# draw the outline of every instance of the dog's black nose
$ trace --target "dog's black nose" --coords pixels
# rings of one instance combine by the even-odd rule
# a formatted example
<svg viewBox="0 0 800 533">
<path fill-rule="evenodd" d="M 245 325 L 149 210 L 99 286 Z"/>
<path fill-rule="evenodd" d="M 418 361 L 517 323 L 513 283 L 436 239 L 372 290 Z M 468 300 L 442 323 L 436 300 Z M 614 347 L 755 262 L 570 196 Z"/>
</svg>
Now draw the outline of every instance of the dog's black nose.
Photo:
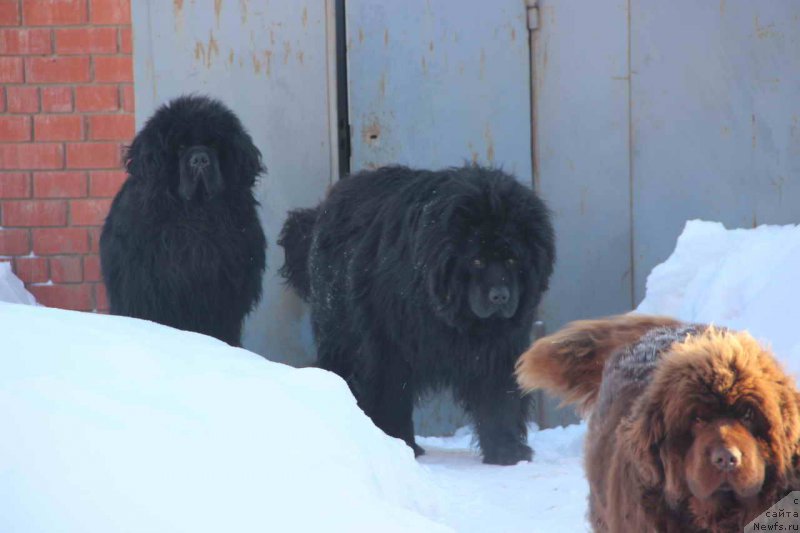
<svg viewBox="0 0 800 533">
<path fill-rule="evenodd" d="M 711 463 L 720 470 L 725 472 L 729 472 L 735 470 L 740 466 L 742 457 L 741 451 L 735 447 L 718 446 L 711 451 Z"/>
<path fill-rule="evenodd" d="M 510 296 L 510 292 L 508 288 L 504 286 L 499 286 L 490 288 L 488 296 L 490 303 L 497 306 L 503 305 L 508 302 Z"/>
<path fill-rule="evenodd" d="M 197 169 L 203 169 L 209 166 L 210 162 L 209 156 L 205 153 L 200 152 L 191 155 L 189 161 L 190 167 Z"/>
</svg>

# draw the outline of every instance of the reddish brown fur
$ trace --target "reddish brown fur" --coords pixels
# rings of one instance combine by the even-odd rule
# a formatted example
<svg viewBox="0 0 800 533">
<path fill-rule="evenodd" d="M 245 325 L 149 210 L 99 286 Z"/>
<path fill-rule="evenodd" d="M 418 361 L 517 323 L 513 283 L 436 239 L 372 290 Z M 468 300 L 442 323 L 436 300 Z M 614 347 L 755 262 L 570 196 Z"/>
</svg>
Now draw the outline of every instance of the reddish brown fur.
<svg viewBox="0 0 800 533">
<path fill-rule="evenodd" d="M 598 400 L 601 379 L 610 378 L 596 370 L 597 361 L 619 360 L 618 356 L 636 357 L 635 347 L 624 352 L 626 343 L 635 343 L 644 332 L 631 324 L 647 324 L 648 317 L 614 317 L 604 320 L 573 323 L 560 332 L 537 342 L 518 365 L 518 379 L 523 388 L 544 387 L 589 410 L 599 401 L 603 406 L 592 413 L 586 445 L 586 472 L 590 485 L 590 517 L 596 532 L 664 531 L 669 532 L 740 532 L 746 524 L 789 491 L 798 489 L 796 470 L 800 440 L 800 418 L 795 381 L 784 374 L 772 355 L 746 333 L 721 331 L 708 326 L 663 350 L 647 380 L 614 381 L 613 393 L 604 388 Z M 737 466 L 724 473 L 710 462 L 721 448 L 741 458 Z M 670 325 L 669 319 L 651 318 L 653 324 Z M 575 355 L 569 353 L 568 346 L 576 346 Z M 602 339 L 596 347 L 591 339 Z"/>
<path fill-rule="evenodd" d="M 679 321 L 666 317 L 635 315 L 620 315 L 604 319 L 575 321 L 554 334 L 537 340 L 517 361 L 516 372 L 518 383 L 523 390 L 543 389 L 561 398 L 564 404 L 575 404 L 580 413 L 587 414 L 594 403 L 600 386 L 604 364 L 608 357 L 622 347 L 633 343 L 650 330 L 658 327 L 679 325 Z"/>
</svg>

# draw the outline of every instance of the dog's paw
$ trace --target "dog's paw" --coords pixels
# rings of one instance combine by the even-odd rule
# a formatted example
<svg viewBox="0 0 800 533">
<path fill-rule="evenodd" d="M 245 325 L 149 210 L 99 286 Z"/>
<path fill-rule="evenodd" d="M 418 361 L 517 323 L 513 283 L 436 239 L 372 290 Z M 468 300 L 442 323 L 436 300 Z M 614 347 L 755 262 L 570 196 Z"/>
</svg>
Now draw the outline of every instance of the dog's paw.
<svg viewBox="0 0 800 533">
<path fill-rule="evenodd" d="M 533 456 L 533 452 L 531 448 L 525 444 L 516 442 L 512 442 L 499 445 L 483 452 L 483 462 L 487 464 L 501 465 L 505 466 L 510 465 L 514 465 L 521 461 L 531 461 Z"/>
<path fill-rule="evenodd" d="M 421 447 L 414 442 L 409 446 L 411 446 L 414 452 L 415 458 L 423 455 L 426 453 L 425 449 Z"/>
</svg>

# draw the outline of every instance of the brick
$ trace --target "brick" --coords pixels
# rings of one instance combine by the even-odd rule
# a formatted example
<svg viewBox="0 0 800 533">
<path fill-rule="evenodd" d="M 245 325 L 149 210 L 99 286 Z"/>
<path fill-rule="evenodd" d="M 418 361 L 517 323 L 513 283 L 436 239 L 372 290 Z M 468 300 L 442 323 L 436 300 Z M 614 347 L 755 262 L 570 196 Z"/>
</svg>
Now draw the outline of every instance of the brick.
<svg viewBox="0 0 800 533">
<path fill-rule="evenodd" d="M 130 24 L 131 20 L 131 11 L 130 0 L 91 0 L 91 22 L 94 24 Z"/>
<path fill-rule="evenodd" d="M 7 101 L 7 111 L 10 113 L 35 113 L 39 111 L 39 91 L 37 87 L 21 86 L 9 86 L 6 91 Z"/>
<path fill-rule="evenodd" d="M 98 226 L 102 225 L 110 208 L 111 199 L 97 199 L 93 198 L 89 199 L 74 200 L 70 202 L 71 224 L 75 226 Z"/>
<path fill-rule="evenodd" d="M 17 170 L 42 169 L 50 169 L 61 168 L 63 165 L 63 150 L 61 145 L 57 144 L 44 143 L 36 144 L 6 144 L 0 143 L 0 169 Z"/>
<path fill-rule="evenodd" d="M 75 88 L 75 100 L 76 110 L 82 112 L 91 112 L 114 111 L 119 109 L 119 103 L 118 90 L 116 86 L 104 86 L 80 86 Z"/>
<path fill-rule="evenodd" d="M 0 173 L 0 198 L 26 198 L 30 196 L 30 175 L 26 172 L 13 172 L 11 173 Z"/>
<path fill-rule="evenodd" d="M 10 28 L 0 30 L 0 54 L 7 55 L 37 55 L 48 54 L 52 52 L 50 29 L 20 29 Z"/>
<path fill-rule="evenodd" d="M 63 162 L 64 158 L 62 145 L 49 143 L 21 144 L 0 144 L 0 169 L 14 170 L 25 169 L 54 169 L 63 168 Z"/>
<path fill-rule="evenodd" d="M 119 39 L 120 47 L 120 52 L 124 54 L 133 54 L 133 44 L 132 40 L 133 36 L 132 32 L 132 28 L 128 27 L 126 28 L 121 28 L 119 31 L 120 35 Z"/>
<path fill-rule="evenodd" d="M 25 283 L 42 283 L 49 280 L 48 261 L 46 258 L 34 257 L 18 257 L 14 259 L 14 270 L 16 275 Z"/>
<path fill-rule="evenodd" d="M 8 115 L 4 116 L 0 116 L 0 142 L 14 142 L 27 141 L 31 140 L 30 116 L 22 115 Z"/>
<path fill-rule="evenodd" d="M 50 270 L 50 279 L 55 283 L 71 283 L 83 281 L 83 268 L 82 261 L 80 256 L 63 256 L 50 258 L 49 262 Z"/>
<path fill-rule="evenodd" d="M 68 56 L 66 57 L 34 57 L 26 58 L 26 80 L 31 83 L 77 83 L 90 81 L 91 76 L 90 71 L 90 60 L 88 56 Z"/>
<path fill-rule="evenodd" d="M 33 175 L 33 193 L 36 198 L 62 198 L 85 197 L 87 190 L 87 177 L 85 172 L 65 171 L 59 172 L 35 172 Z"/>
<path fill-rule="evenodd" d="M 0 112 L 2 112 L 6 111 L 6 92 L 5 87 L 0 87 Z"/>
<path fill-rule="evenodd" d="M 0 229 L 0 256 L 27 255 L 31 250 L 29 232 L 27 229 Z"/>
<path fill-rule="evenodd" d="M 92 285 L 88 284 L 68 284 L 38 285 L 34 284 L 28 286 L 28 290 L 32 293 L 40 304 L 50 307 L 82 311 L 89 311 L 93 309 L 93 292 Z"/>
<path fill-rule="evenodd" d="M 131 113 L 135 113 L 135 99 L 133 87 L 132 85 L 126 85 L 121 87 L 122 109 L 126 112 Z"/>
<path fill-rule="evenodd" d="M 0 26 L 15 26 L 20 24 L 20 16 L 18 6 L 18 0 L 0 0 Z"/>
<path fill-rule="evenodd" d="M 55 49 L 57 54 L 108 54 L 117 52 L 117 29 L 109 27 L 96 28 L 72 28 L 55 30 Z"/>
<path fill-rule="evenodd" d="M 81 143 L 77 144 L 67 144 L 66 158 L 67 168 L 83 168 L 87 169 L 92 168 L 99 169 L 119 167 L 121 162 L 121 150 L 120 145 L 113 143 Z"/>
<path fill-rule="evenodd" d="M 41 101 L 42 111 L 48 113 L 65 113 L 73 111 L 73 107 L 72 88 L 70 87 L 56 86 L 58 87 L 43 87 L 41 90 Z"/>
<path fill-rule="evenodd" d="M 133 82 L 133 65 L 131 56 L 96 56 L 94 59 L 94 71 L 95 81 L 100 82 Z"/>
<path fill-rule="evenodd" d="M 71 141 L 83 139 L 83 117 L 79 115 L 38 115 L 34 117 L 34 137 L 36 141 Z"/>
<path fill-rule="evenodd" d="M 84 254 L 89 251 L 89 244 L 88 233 L 85 228 L 68 228 L 49 228 L 33 229 L 33 252 L 38 255 Z"/>
<path fill-rule="evenodd" d="M 54 25 L 73 25 L 85 23 L 87 19 L 86 0 L 22 0 L 22 14 L 23 24 L 31 26 Z"/>
<path fill-rule="evenodd" d="M 101 272 L 101 264 L 99 255 L 85 255 L 83 262 L 83 276 L 85 281 L 94 282 L 101 281 L 102 277 Z"/>
<path fill-rule="evenodd" d="M 89 138 L 92 140 L 110 140 L 127 141 L 133 138 L 135 131 L 134 116 L 130 114 L 115 114 L 113 115 L 93 115 L 89 117 Z"/>
<path fill-rule="evenodd" d="M 91 226 L 88 230 L 90 245 L 90 252 L 97 254 L 99 253 L 99 244 L 102 228 L 98 227 L 91 228 Z"/>
<path fill-rule="evenodd" d="M 23 59 L 20 57 L 0 57 L 0 83 L 21 83 L 24 81 L 23 66 Z"/>
<path fill-rule="evenodd" d="M 89 186 L 89 196 L 94 197 L 114 197 L 117 193 L 127 177 L 126 171 L 94 171 L 90 173 Z"/>
<path fill-rule="evenodd" d="M 58 200 L 22 200 L 18 201 L 8 201 L 3 204 L 2 215 L 2 226 L 33 226 L 37 227 L 46 226 L 62 226 L 66 224 L 67 220 L 67 206 L 66 202 Z"/>
<path fill-rule="evenodd" d="M 109 307 L 106 288 L 103 283 L 98 283 L 94 285 L 95 293 L 95 300 L 96 304 L 95 309 L 99 312 L 103 313 L 108 311 Z"/>
</svg>

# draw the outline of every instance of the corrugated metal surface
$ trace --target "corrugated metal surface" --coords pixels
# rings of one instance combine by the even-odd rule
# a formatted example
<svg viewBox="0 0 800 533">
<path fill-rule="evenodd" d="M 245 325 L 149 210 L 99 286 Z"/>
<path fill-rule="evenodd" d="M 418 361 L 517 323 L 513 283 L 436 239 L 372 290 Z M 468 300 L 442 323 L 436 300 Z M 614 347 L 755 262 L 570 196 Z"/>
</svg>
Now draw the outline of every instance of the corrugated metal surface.
<svg viewBox="0 0 800 533">
<path fill-rule="evenodd" d="M 243 342 L 246 347 L 271 359 L 301 365 L 310 363 L 314 356 L 305 307 L 281 285 L 276 271 L 283 261 L 283 251 L 275 244 L 278 233 L 288 208 L 313 205 L 323 196 L 336 168 L 331 146 L 329 94 L 329 50 L 326 26 L 332 18 L 324 0 L 290 0 L 188 1 L 136 0 L 132 2 L 134 25 L 137 124 L 141 124 L 159 104 L 179 94 L 189 92 L 205 93 L 219 97 L 237 112 L 263 153 L 269 172 L 258 186 L 257 196 L 261 203 L 261 216 L 269 242 L 268 263 L 262 303 L 247 322 Z"/>
</svg>

